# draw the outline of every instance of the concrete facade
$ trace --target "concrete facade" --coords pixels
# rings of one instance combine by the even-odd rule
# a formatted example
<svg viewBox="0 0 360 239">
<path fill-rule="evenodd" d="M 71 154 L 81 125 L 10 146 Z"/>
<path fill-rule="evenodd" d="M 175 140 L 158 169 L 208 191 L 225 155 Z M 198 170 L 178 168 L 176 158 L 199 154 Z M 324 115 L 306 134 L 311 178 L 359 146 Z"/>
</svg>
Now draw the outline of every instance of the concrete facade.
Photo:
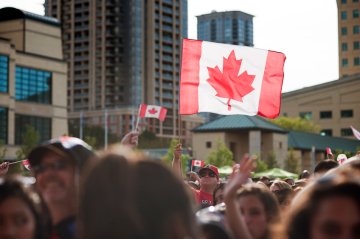
<svg viewBox="0 0 360 239">
<path fill-rule="evenodd" d="M 1 17 L 0 22 L 0 55 L 8 58 L 8 92 L 0 92 L 0 107 L 7 109 L 7 128 L 6 147 L 8 148 L 6 158 L 11 159 L 15 158 L 15 153 L 18 148 L 16 144 L 16 132 L 19 125 L 14 124 L 17 115 L 36 117 L 41 117 L 50 120 L 50 137 L 57 137 L 68 133 L 66 101 L 67 75 L 67 68 L 62 56 L 61 30 L 58 22 L 54 19 L 30 16 L 16 9 L 10 8 L 0 10 Z M 16 97 L 16 72 L 17 66 L 51 73 L 51 98 L 49 104 L 32 102 L 24 100 L 19 101 Z M 4 19 L 6 14 L 19 17 L 11 17 L 17 19 Z"/>
<path fill-rule="evenodd" d="M 320 125 L 321 129 L 325 135 L 333 136 L 337 136 L 349 138 L 354 138 L 350 126 L 360 129 L 360 74 L 342 78 L 338 80 L 286 93 L 282 95 L 281 115 L 291 117 L 305 117 L 317 124 Z"/>
</svg>

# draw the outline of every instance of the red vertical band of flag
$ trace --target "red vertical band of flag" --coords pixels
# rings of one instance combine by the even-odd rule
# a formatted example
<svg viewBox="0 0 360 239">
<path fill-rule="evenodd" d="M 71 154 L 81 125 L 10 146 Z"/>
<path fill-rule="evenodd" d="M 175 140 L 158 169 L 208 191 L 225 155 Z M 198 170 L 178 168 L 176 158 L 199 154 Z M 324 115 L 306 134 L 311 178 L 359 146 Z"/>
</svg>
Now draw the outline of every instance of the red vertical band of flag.
<svg viewBox="0 0 360 239">
<path fill-rule="evenodd" d="M 166 116 L 167 110 L 167 109 L 162 107 L 160 111 L 159 118 L 160 121 L 164 121 Z"/>
<path fill-rule="evenodd" d="M 181 76 L 180 105 L 181 107 L 179 108 L 180 114 L 194 114 L 198 113 L 198 86 L 200 81 L 199 76 L 202 41 L 192 40 L 188 39 L 184 39 L 183 42 L 182 51 Z"/>
<path fill-rule="evenodd" d="M 279 115 L 280 111 L 281 97 L 281 91 L 283 83 L 284 74 L 283 73 L 284 63 L 286 58 L 284 54 L 278 52 L 268 51 L 266 63 L 262 84 L 260 97 L 259 101 L 258 114 L 265 117 L 271 118 L 275 118 Z"/>
<path fill-rule="evenodd" d="M 144 118 L 146 114 L 147 106 L 143 104 L 140 105 L 139 116 L 140 118 Z"/>
</svg>

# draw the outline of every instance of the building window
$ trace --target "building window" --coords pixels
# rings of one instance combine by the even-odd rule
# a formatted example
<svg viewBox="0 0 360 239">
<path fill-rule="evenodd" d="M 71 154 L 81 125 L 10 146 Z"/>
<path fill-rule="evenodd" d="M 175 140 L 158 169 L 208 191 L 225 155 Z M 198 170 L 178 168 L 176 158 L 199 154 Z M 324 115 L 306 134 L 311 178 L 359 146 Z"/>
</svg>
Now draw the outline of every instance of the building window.
<svg viewBox="0 0 360 239">
<path fill-rule="evenodd" d="M 341 118 L 352 118 L 353 116 L 353 110 L 341 110 Z"/>
<path fill-rule="evenodd" d="M 311 120 L 312 118 L 312 112 L 300 112 L 299 114 L 300 118 L 308 120 Z"/>
<path fill-rule="evenodd" d="M 342 51 L 347 51 L 348 50 L 348 46 L 347 43 L 342 43 Z"/>
<path fill-rule="evenodd" d="M 341 34 L 343 35 L 347 35 L 347 28 L 346 27 L 342 27 L 341 30 Z"/>
<path fill-rule="evenodd" d="M 341 20 L 346 20 L 347 18 L 347 12 L 346 11 L 342 11 L 341 14 Z"/>
<path fill-rule="evenodd" d="M 359 18 L 359 11 L 360 10 L 357 9 L 353 10 L 353 18 Z"/>
<path fill-rule="evenodd" d="M 3 107 L 0 107 L 0 141 L 5 144 L 7 144 L 8 132 L 8 109 Z"/>
<path fill-rule="evenodd" d="M 347 58 L 343 58 L 342 61 L 342 65 L 343 67 L 347 67 L 348 65 L 348 59 Z"/>
<path fill-rule="evenodd" d="M 331 119 L 332 117 L 332 111 L 321 111 L 320 114 L 320 119 Z"/>
<path fill-rule="evenodd" d="M 17 65 L 16 70 L 16 100 L 21 101 L 35 102 L 38 103 L 51 104 L 51 99 L 52 87 L 51 80 L 52 82 L 52 75 L 50 72 L 23 67 L 18 67 Z"/>
<path fill-rule="evenodd" d="M 207 141 L 206 144 L 206 148 L 211 148 L 212 147 L 212 143 L 209 141 Z"/>
<path fill-rule="evenodd" d="M 287 117 L 288 115 L 285 111 L 283 114 L 284 117 Z"/>
<path fill-rule="evenodd" d="M 360 65 L 360 57 L 355 57 L 354 60 L 354 65 L 356 66 Z"/>
<path fill-rule="evenodd" d="M 353 0 L 353 3 L 355 3 L 359 2 L 359 0 Z"/>
<path fill-rule="evenodd" d="M 346 4 L 347 2 L 347 0 L 341 0 L 342 5 L 343 4 Z"/>
<path fill-rule="evenodd" d="M 321 129 L 320 135 L 325 136 L 332 136 L 332 129 L 323 129 L 322 131 Z"/>
<path fill-rule="evenodd" d="M 8 88 L 9 70 L 8 72 L 9 65 L 9 61 L 7 56 L 1 55 L 0 56 L 0 92 L 4 92 L 4 93 L 8 92 Z"/>
<path fill-rule="evenodd" d="M 359 34 L 360 32 L 360 26 L 358 25 L 354 26 L 353 27 L 353 34 Z"/>
<path fill-rule="evenodd" d="M 355 41 L 354 43 L 353 41 L 353 49 L 356 50 L 360 49 L 360 42 L 359 41 Z"/>
<path fill-rule="evenodd" d="M 29 126 L 33 127 L 38 133 L 40 142 L 42 142 L 50 139 L 51 137 L 51 118 L 42 117 L 30 116 L 26 115 L 16 114 L 15 117 L 15 144 L 19 145 L 23 143 L 23 135 L 25 131 L 26 133 L 26 127 Z"/>
<path fill-rule="evenodd" d="M 342 128 L 341 131 L 341 136 L 352 136 L 353 134 L 352 130 L 350 129 L 352 128 Z"/>
</svg>

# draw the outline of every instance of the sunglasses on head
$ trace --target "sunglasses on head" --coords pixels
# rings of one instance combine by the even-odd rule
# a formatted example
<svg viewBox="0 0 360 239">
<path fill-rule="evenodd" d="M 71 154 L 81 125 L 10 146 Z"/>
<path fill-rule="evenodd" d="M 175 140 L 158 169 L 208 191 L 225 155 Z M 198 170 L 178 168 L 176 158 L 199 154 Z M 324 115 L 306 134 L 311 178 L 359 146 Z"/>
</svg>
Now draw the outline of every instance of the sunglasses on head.
<svg viewBox="0 0 360 239">
<path fill-rule="evenodd" d="M 37 175 L 42 173 L 49 169 L 55 170 L 55 171 L 67 169 L 71 163 L 66 160 L 59 160 L 53 163 L 47 164 L 41 164 L 37 165 L 32 168 L 33 172 Z"/>
<path fill-rule="evenodd" d="M 199 174 L 200 177 L 204 177 L 207 176 L 212 177 L 216 177 L 216 174 L 214 172 L 210 171 L 201 171 Z"/>
</svg>

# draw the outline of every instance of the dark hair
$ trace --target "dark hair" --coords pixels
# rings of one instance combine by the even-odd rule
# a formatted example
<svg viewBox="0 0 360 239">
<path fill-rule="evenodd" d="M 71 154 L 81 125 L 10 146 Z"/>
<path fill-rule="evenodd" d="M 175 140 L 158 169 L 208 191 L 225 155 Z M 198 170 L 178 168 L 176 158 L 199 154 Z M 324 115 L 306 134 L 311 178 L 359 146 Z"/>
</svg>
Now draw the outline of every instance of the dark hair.
<svg viewBox="0 0 360 239">
<path fill-rule="evenodd" d="M 279 205 L 277 200 L 271 191 L 263 186 L 253 183 L 252 184 L 248 184 L 243 186 L 238 192 L 237 197 L 239 198 L 247 196 L 256 196 L 264 206 L 265 211 L 268 224 L 269 223 L 273 223 L 278 221 L 279 220 L 280 212 Z"/>
<path fill-rule="evenodd" d="M 310 238 L 311 220 L 316 213 L 319 206 L 324 199 L 334 196 L 345 197 L 352 198 L 357 205 L 360 213 L 360 184 L 356 182 L 342 182 L 340 183 L 332 182 L 332 179 L 336 177 L 333 174 L 328 176 L 324 176 L 318 180 L 318 182 L 313 185 L 302 194 L 300 199 L 293 206 L 289 215 L 287 222 L 286 233 L 289 239 L 295 239 Z"/>
<path fill-rule="evenodd" d="M 175 233 L 172 226 L 180 227 L 182 232 L 187 232 L 181 237 L 187 236 L 194 238 L 195 233 L 194 224 L 194 214 L 191 207 L 189 196 L 182 181 L 178 178 L 168 169 L 160 163 L 153 161 L 141 159 L 135 161 L 130 157 L 126 157 L 114 154 L 109 154 L 99 160 L 90 170 L 83 184 L 80 200 L 79 220 L 80 230 L 80 238 L 92 239 L 107 238 L 141 239 L 150 238 L 155 238 L 162 239 L 168 232 Z M 175 235 L 171 238 L 178 238 Z"/>
<path fill-rule="evenodd" d="M 30 210 L 35 220 L 35 233 L 33 237 L 37 239 L 42 239 L 49 238 L 51 230 L 51 222 L 48 210 L 45 205 L 39 194 L 38 194 L 29 186 L 26 187 L 19 179 L 13 176 L 3 178 L 3 180 L 0 184 L 0 205 L 6 200 L 12 198 L 17 198 L 23 201 Z"/>
<path fill-rule="evenodd" d="M 299 180 L 302 179 L 306 179 L 310 177 L 310 174 L 308 170 L 303 170 L 301 174 L 299 176 Z"/>
<path fill-rule="evenodd" d="M 315 166 L 314 173 L 325 172 L 326 172 L 331 169 L 338 167 L 338 162 L 335 161 L 331 159 L 326 159 L 321 161 Z"/>
<path fill-rule="evenodd" d="M 220 183 L 216 186 L 216 187 L 213 192 L 213 206 L 217 205 L 216 196 L 217 191 L 222 190 L 224 190 L 226 183 L 222 182 Z"/>
</svg>

